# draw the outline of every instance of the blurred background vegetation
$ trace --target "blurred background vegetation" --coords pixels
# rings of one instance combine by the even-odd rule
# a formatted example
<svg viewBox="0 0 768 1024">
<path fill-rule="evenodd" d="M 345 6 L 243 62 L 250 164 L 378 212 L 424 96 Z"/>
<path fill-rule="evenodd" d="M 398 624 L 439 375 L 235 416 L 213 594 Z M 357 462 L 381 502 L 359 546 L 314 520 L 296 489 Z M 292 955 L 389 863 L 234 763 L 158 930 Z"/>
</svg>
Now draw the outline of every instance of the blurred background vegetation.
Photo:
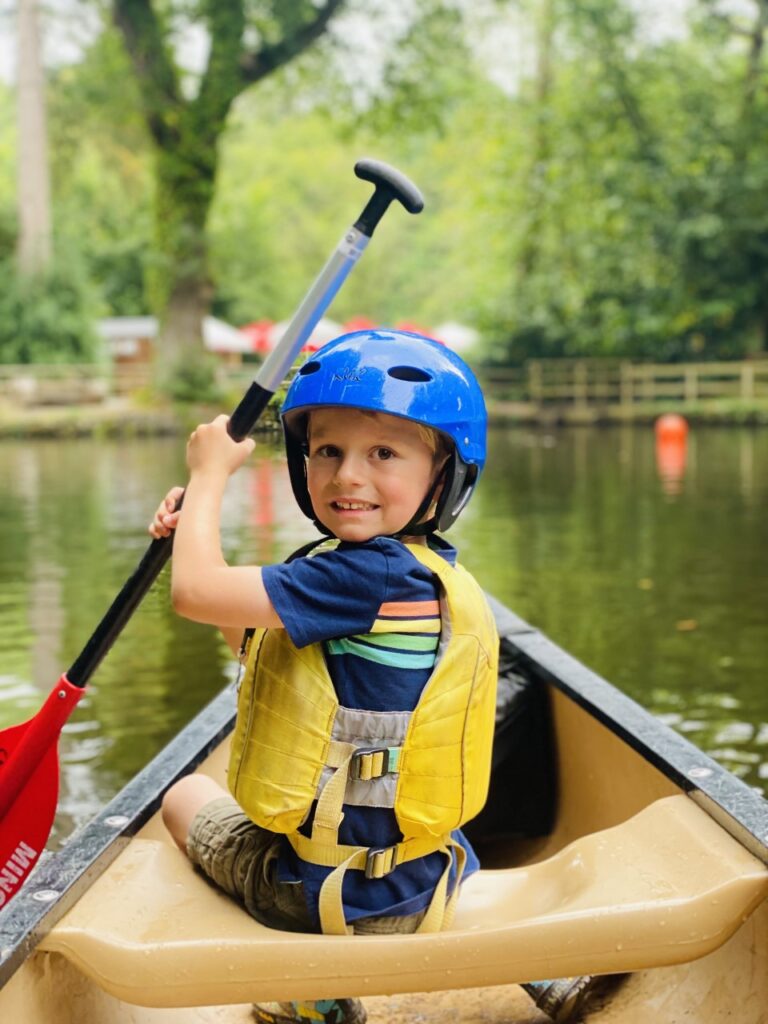
<svg viewBox="0 0 768 1024">
<path fill-rule="evenodd" d="M 768 348 L 768 100 L 764 48 L 768 19 L 768 0 L 452 0 L 153 0 L 60 0 L 56 8 L 37 11 L 43 38 L 84 17 L 91 28 L 65 60 L 44 49 L 53 249 L 34 271 L 19 269 L 18 123 L 16 81 L 10 77 L 0 87 L 0 362 L 87 361 L 96 357 L 95 317 L 156 312 L 162 321 L 167 356 L 202 348 L 193 324 L 208 311 L 232 323 L 287 319 L 366 195 L 350 169 L 365 154 L 396 164 L 424 189 L 428 206 L 419 219 L 390 215 L 351 284 L 334 304 L 333 317 L 432 324 L 452 319 L 480 329 L 487 363 L 512 366 L 531 356 L 610 356 L 665 361 L 748 357 Z M 3 11 L 4 29 L 12 28 L 16 5 Z"/>
</svg>

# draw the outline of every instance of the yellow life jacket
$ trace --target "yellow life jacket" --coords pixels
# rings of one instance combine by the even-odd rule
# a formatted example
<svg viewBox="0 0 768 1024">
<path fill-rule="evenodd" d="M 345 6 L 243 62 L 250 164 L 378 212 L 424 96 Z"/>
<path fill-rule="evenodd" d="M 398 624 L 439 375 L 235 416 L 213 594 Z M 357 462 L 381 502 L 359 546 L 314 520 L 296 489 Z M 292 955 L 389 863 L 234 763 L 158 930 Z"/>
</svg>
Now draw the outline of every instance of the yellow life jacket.
<svg viewBox="0 0 768 1024">
<path fill-rule="evenodd" d="M 263 828 L 287 834 L 300 859 L 335 868 L 322 885 L 318 908 L 323 932 L 346 933 L 340 889 L 346 869 L 364 870 L 367 877 L 382 878 L 399 864 L 441 850 L 448 861 L 420 930 L 433 932 L 449 924 L 465 854 L 449 833 L 479 813 L 487 798 L 495 715 L 499 641 L 492 613 L 476 580 L 459 565 L 453 566 L 425 545 L 407 544 L 409 551 L 437 577 L 440 584 L 441 636 L 435 667 L 413 712 L 376 712 L 344 708 L 338 702 L 320 643 L 297 649 L 284 629 L 257 630 L 252 637 L 240 691 L 228 775 L 229 789 L 248 816 Z M 392 807 L 404 840 L 383 850 L 339 844 L 338 833 L 344 803 Z M 453 848 L 457 855 L 457 880 L 450 902 L 445 898 Z M 297 832 L 317 799 L 311 838 Z"/>
</svg>

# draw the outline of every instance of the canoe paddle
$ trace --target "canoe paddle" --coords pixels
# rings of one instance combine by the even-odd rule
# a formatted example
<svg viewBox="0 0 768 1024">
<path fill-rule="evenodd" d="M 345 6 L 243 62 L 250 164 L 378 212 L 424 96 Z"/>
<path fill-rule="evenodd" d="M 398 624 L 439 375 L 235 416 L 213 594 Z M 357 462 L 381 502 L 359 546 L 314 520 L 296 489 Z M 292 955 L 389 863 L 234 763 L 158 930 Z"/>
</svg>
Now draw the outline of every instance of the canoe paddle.
<svg viewBox="0 0 768 1024">
<path fill-rule="evenodd" d="M 37 862 L 50 833 L 58 801 L 59 773 L 57 746 L 60 733 L 92 675 L 171 556 L 173 535 L 152 541 L 132 576 L 128 579 L 70 669 L 61 676 L 37 714 L 27 722 L 0 731 L 0 909 L 13 897 Z M 375 228 L 393 200 L 398 200 L 409 213 L 417 214 L 423 207 L 423 198 L 414 184 L 390 165 L 367 159 L 355 163 L 355 175 L 374 185 L 374 191 L 357 220 L 350 227 L 309 290 L 275 349 L 270 353 L 229 420 L 228 431 L 233 440 L 241 441 L 248 435 L 368 243 Z"/>
</svg>

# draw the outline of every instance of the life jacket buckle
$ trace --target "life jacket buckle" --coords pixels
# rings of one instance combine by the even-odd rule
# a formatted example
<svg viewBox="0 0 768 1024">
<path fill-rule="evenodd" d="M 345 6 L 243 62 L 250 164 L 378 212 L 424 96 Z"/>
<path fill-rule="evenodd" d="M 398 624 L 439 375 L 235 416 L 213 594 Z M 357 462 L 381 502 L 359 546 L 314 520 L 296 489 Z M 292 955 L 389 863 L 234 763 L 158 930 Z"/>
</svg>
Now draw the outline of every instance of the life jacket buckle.
<svg viewBox="0 0 768 1024">
<path fill-rule="evenodd" d="M 392 872 L 397 865 L 396 859 L 397 849 L 396 845 L 385 848 L 369 848 L 366 858 L 365 869 L 365 877 L 369 879 L 380 879 Z"/>
<path fill-rule="evenodd" d="M 394 770 L 398 758 L 392 755 L 400 752 L 396 750 L 392 751 L 389 747 L 359 747 L 352 756 L 349 765 L 348 778 L 357 781 L 369 781 L 383 776 Z"/>
</svg>

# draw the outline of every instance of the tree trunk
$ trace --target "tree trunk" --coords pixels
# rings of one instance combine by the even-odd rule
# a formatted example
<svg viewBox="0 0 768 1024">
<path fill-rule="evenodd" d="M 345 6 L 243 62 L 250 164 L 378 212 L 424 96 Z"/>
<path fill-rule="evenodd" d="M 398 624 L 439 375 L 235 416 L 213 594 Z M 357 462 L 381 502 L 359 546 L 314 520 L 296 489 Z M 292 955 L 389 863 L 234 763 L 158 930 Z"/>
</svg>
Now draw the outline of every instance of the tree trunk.
<svg viewBox="0 0 768 1024">
<path fill-rule="evenodd" d="M 173 153 L 161 152 L 157 154 L 155 221 L 157 257 L 150 275 L 150 291 L 153 307 L 160 312 L 160 328 L 156 352 L 157 375 L 160 380 L 174 375 L 179 368 L 192 359 L 199 361 L 203 359 L 203 321 L 209 310 L 213 291 L 209 275 L 206 236 L 206 223 L 214 192 L 216 165 L 216 141 L 205 142 L 189 128 L 182 133 L 192 141 L 187 145 L 182 138 Z M 200 151 L 206 151 L 205 163 L 200 160 Z"/>
<path fill-rule="evenodd" d="M 18 88 L 17 97 L 19 143 L 18 158 L 18 204 L 19 232 L 17 248 L 18 267 L 23 274 L 37 274 L 50 263 L 52 242 L 45 92 L 45 83 L 41 60 L 37 0 L 18 0 Z"/>
<path fill-rule="evenodd" d="M 756 97 L 760 87 L 763 53 L 765 42 L 765 34 L 768 27 L 768 3 L 764 0 L 758 0 L 758 7 L 753 27 L 749 35 L 749 44 L 744 86 L 744 95 L 742 113 L 742 122 L 747 123 L 751 122 Z"/>
</svg>

